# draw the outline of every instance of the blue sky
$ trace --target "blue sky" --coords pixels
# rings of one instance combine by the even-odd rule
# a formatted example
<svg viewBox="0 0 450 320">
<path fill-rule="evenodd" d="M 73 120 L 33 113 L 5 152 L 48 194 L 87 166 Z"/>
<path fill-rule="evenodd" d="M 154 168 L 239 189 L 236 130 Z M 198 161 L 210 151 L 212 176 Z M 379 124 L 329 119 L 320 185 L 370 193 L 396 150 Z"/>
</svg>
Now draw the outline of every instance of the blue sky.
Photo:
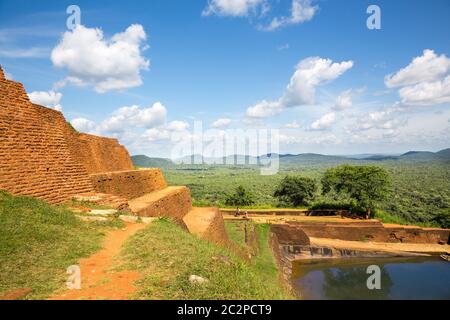
<svg viewBox="0 0 450 320">
<path fill-rule="evenodd" d="M 153 156 L 170 156 L 170 136 L 175 132 L 191 133 L 194 121 L 203 121 L 203 128 L 213 127 L 219 130 L 238 128 L 272 128 L 281 130 L 280 151 L 284 153 L 316 152 L 330 154 L 380 153 L 399 153 L 411 150 L 439 150 L 450 146 L 450 94 L 449 90 L 450 59 L 450 3 L 446 1 L 281 0 L 109 1 L 10 1 L 0 0 L 0 63 L 12 79 L 23 83 L 35 102 L 58 108 L 81 131 L 116 137 L 129 148 L 132 154 L 143 153 Z M 66 8 L 73 3 L 80 7 L 83 30 L 68 31 Z M 368 30 L 366 8 L 373 3 L 381 8 L 381 30 Z M 96 27 L 104 33 L 92 46 L 85 39 L 95 31 Z M 114 47 L 114 37 L 122 33 L 123 46 Z M 115 49 L 123 53 L 123 57 L 111 56 Z M 77 39 L 64 33 L 80 33 Z M 299 4 L 300 11 L 292 10 L 295 3 Z M 282 22 L 269 30 L 274 21 Z"/>
</svg>

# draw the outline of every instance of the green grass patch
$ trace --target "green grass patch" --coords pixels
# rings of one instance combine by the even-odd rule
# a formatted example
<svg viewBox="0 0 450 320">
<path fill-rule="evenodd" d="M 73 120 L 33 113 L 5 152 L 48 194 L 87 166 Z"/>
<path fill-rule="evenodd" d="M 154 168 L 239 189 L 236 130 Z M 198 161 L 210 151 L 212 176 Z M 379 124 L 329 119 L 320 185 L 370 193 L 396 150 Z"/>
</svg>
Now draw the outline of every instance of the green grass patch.
<svg viewBox="0 0 450 320">
<path fill-rule="evenodd" d="M 252 262 L 255 268 L 261 276 L 265 279 L 265 283 L 271 283 L 279 282 L 279 275 L 272 252 L 269 246 L 268 235 L 269 237 L 269 224 L 255 224 L 257 234 L 258 232 L 259 244 L 259 248 L 258 255 L 253 258 Z"/>
<path fill-rule="evenodd" d="M 270 249 L 268 240 L 270 225 L 268 224 L 255 224 L 255 230 L 258 236 L 258 254 L 251 259 L 251 267 L 263 278 L 265 283 L 271 283 L 275 287 L 279 278 L 279 274 L 275 262 L 271 249 Z M 247 245 L 245 242 L 245 233 L 244 224 L 253 222 L 239 221 L 225 221 L 225 226 L 230 239 L 243 248 L 246 249 Z M 246 251 L 251 250 L 249 247 Z"/>
<path fill-rule="evenodd" d="M 26 299 L 40 299 L 48 297 L 54 291 L 62 287 L 67 277 L 66 268 L 77 263 L 79 259 L 90 255 L 100 248 L 106 227 L 121 226 L 118 221 L 89 223 L 78 220 L 74 213 L 63 207 L 56 207 L 29 197 L 14 197 L 0 190 L 0 296 L 10 291 L 26 288 L 34 290 L 28 295 Z"/>
<path fill-rule="evenodd" d="M 375 213 L 375 219 L 377 219 L 384 223 L 396 224 L 403 225 L 411 225 L 411 222 L 408 221 L 401 217 L 381 210 L 377 210 Z M 436 223 L 430 222 L 416 222 L 413 224 L 422 227 L 434 227 L 438 228 L 440 226 Z"/>
<path fill-rule="evenodd" d="M 190 299 L 195 300 L 202 299 L 287 299 L 291 296 L 284 291 L 276 275 L 272 278 L 268 279 L 264 269 L 258 264 L 248 264 L 230 251 L 200 239 L 184 230 L 167 219 L 159 219 L 133 236 L 126 244 L 122 253 L 125 263 L 120 267 L 140 271 L 144 276 L 137 284 L 138 288 L 137 299 Z M 200 285 L 189 283 L 189 275 L 196 275 L 209 279 L 208 283 Z M 216 257 L 229 257 L 224 261 Z"/>
<path fill-rule="evenodd" d="M 65 207 L 83 207 L 91 209 L 95 209 L 102 210 L 111 209 L 112 207 L 110 206 L 97 204 L 92 202 L 87 201 L 83 201 L 73 200 L 73 199 L 63 206 Z"/>
<path fill-rule="evenodd" d="M 245 222 L 237 221 L 233 221 L 227 220 L 229 221 L 225 221 L 225 228 L 228 235 L 231 240 L 236 243 L 239 247 L 244 248 L 245 248 L 246 245 L 245 240 Z"/>
</svg>

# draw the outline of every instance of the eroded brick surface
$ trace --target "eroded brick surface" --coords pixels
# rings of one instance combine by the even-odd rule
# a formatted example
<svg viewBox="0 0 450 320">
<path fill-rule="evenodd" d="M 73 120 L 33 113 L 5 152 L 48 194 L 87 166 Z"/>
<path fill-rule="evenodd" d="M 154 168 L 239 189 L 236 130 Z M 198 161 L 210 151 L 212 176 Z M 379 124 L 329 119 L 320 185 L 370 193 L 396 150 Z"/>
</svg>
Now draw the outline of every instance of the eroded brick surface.
<svg viewBox="0 0 450 320">
<path fill-rule="evenodd" d="M 83 164 L 89 174 L 94 174 L 104 172 L 120 171 L 129 170 L 133 170 L 133 164 L 128 152 L 124 146 L 120 145 L 117 139 L 101 137 L 87 134 L 81 134 L 74 132 L 69 140 L 69 147 L 71 148 L 73 156 L 81 163 Z"/>
<path fill-rule="evenodd" d="M 26 195 L 42 199 L 51 203 L 57 203 L 67 200 L 72 194 L 91 191 L 93 189 L 84 166 L 74 158 L 68 145 L 68 138 L 72 130 L 60 112 L 36 105 L 31 103 L 22 84 L 0 78 L 0 189 L 7 190 L 13 194 Z"/>
<path fill-rule="evenodd" d="M 167 188 L 147 194 L 143 196 L 129 201 L 130 209 L 139 216 L 150 217 L 157 217 L 166 216 L 181 220 L 192 208 L 192 203 L 190 191 L 187 187 L 167 187 Z"/>
<path fill-rule="evenodd" d="M 90 175 L 91 181 L 96 191 L 99 192 L 117 195 L 129 199 L 137 198 L 154 191 L 163 189 L 168 186 L 160 169 L 148 169 L 146 170 L 122 171 L 100 173 Z"/>
<path fill-rule="evenodd" d="M 337 239 L 351 241 L 367 241 L 397 243 L 446 243 L 449 241 L 450 229 L 434 229 L 406 226 L 388 226 L 376 221 L 374 222 L 354 222 L 350 223 L 324 222 L 289 222 L 285 228 L 290 228 L 295 232 L 300 229 L 306 233 L 308 237 Z M 286 235 L 291 234 L 286 232 Z"/>
<path fill-rule="evenodd" d="M 69 199 L 74 194 L 94 191 L 91 181 L 88 174 L 102 171 L 131 170 L 133 167 L 127 150 L 114 139 L 105 138 L 76 133 L 67 122 L 61 112 L 31 103 L 22 84 L 14 81 L 6 80 L 0 66 L 0 188 L 16 195 L 26 195 L 41 199 L 51 203 L 60 203 Z"/>
</svg>

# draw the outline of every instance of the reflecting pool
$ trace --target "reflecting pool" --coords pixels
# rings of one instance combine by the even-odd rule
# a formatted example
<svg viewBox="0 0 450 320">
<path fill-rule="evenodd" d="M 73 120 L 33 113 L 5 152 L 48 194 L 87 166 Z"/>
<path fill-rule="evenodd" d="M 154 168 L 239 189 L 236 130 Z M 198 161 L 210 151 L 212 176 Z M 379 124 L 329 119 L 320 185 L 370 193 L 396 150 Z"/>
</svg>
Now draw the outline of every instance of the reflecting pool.
<svg viewBox="0 0 450 320">
<path fill-rule="evenodd" d="M 353 258 L 345 259 L 323 259 L 294 261 L 292 281 L 297 292 L 302 299 L 332 300 L 337 299 L 444 299 L 450 299 L 450 263 L 438 257 L 428 257 L 424 258 L 397 258 L 357 259 Z M 381 289 L 368 290 L 367 279 L 372 275 L 367 273 L 367 268 L 372 265 L 380 266 L 381 273 Z"/>
</svg>

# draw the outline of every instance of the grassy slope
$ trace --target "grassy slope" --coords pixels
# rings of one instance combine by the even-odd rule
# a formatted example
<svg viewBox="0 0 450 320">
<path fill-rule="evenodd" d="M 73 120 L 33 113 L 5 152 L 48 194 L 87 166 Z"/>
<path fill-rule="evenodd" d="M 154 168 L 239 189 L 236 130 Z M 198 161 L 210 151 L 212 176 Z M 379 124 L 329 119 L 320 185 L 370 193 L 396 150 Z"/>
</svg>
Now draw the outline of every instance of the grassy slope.
<svg viewBox="0 0 450 320">
<path fill-rule="evenodd" d="M 80 258 L 88 256 L 100 248 L 106 224 L 81 222 L 73 213 L 64 208 L 51 206 L 41 201 L 26 197 L 13 197 L 0 191 L 0 296 L 7 292 L 25 288 L 34 289 L 26 298 L 37 299 L 44 298 L 63 285 L 67 277 L 65 273 L 67 267 L 76 263 Z"/>
<path fill-rule="evenodd" d="M 257 224 L 256 229 L 259 239 L 259 250 L 258 255 L 254 258 L 253 263 L 255 264 L 255 268 L 260 272 L 261 276 L 265 278 L 265 283 L 271 283 L 280 285 L 279 281 L 280 277 L 279 273 L 277 269 L 273 255 L 268 243 L 269 230 L 270 226 L 267 224 Z"/>
<path fill-rule="evenodd" d="M 228 235 L 230 239 L 236 243 L 239 247 L 244 248 L 245 248 L 246 244 L 245 245 L 245 240 L 244 223 L 240 221 L 234 221 L 230 220 L 232 221 L 225 221 L 225 228 Z"/>
<path fill-rule="evenodd" d="M 290 298 L 277 281 L 277 277 L 269 279 L 264 269 L 257 265 L 249 265 L 229 251 L 189 234 L 168 220 L 161 219 L 154 222 L 131 238 L 124 247 L 123 256 L 126 262 L 122 267 L 137 269 L 145 275 L 138 283 L 139 292 L 135 298 L 144 299 L 280 299 Z M 193 285 L 188 280 L 190 275 L 196 275 L 210 279 L 209 283 L 201 285 Z M 226 256 L 230 258 L 231 264 L 213 258 L 213 257 Z"/>
<path fill-rule="evenodd" d="M 271 283 L 275 287 L 279 285 L 278 281 L 279 275 L 272 252 L 268 244 L 269 226 L 268 224 L 255 224 L 259 245 L 258 255 L 253 257 L 251 263 L 252 267 L 256 270 L 260 276 L 264 278 L 265 283 Z M 245 250 L 246 246 L 245 241 L 245 237 L 244 224 L 252 222 L 238 221 L 225 221 L 225 226 L 230 239 L 232 240 Z M 248 249 L 245 251 L 253 251 Z"/>
</svg>

